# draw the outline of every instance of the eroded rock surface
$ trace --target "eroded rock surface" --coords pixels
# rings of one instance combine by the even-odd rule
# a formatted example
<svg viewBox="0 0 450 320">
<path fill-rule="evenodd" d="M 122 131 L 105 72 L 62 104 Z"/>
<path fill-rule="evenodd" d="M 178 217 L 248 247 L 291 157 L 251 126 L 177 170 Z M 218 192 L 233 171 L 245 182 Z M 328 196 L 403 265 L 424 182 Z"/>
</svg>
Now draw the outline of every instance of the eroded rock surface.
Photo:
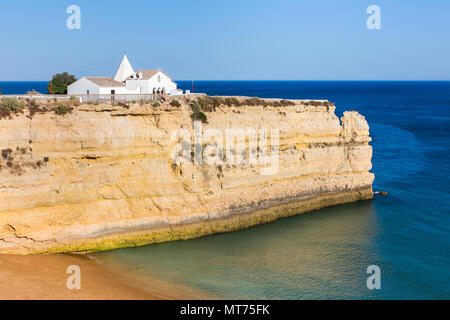
<svg viewBox="0 0 450 320">
<path fill-rule="evenodd" d="M 135 105 L 125 108 L 107 105 L 83 105 L 63 116 L 52 113 L 37 113 L 31 118 L 25 113 L 0 121 L 0 253 L 27 253 L 102 250 L 179 239 L 185 239 L 213 233 L 234 230 L 331 205 L 371 198 L 374 175 L 370 173 L 372 150 L 370 144 L 369 127 L 363 116 L 354 111 L 345 113 L 340 121 L 336 115 L 334 106 L 307 106 L 304 101 L 295 101 L 295 105 L 279 107 L 248 106 L 234 107 L 219 106 L 214 112 L 206 112 L 209 122 L 202 125 L 203 131 L 214 127 L 225 134 L 226 128 L 279 129 L 279 169 L 274 175 L 260 175 L 261 165 L 215 165 L 173 164 L 171 154 L 178 141 L 170 140 L 174 132 L 182 127 L 193 133 L 192 110 L 186 102 L 180 107 Z"/>
</svg>

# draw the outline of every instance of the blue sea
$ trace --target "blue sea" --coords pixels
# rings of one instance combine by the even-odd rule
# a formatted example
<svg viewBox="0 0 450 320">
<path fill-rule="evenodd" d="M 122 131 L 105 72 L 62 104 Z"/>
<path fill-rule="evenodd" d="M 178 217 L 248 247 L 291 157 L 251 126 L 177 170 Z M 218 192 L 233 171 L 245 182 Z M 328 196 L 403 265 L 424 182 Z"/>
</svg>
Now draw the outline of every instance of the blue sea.
<svg viewBox="0 0 450 320">
<path fill-rule="evenodd" d="M 365 116 L 370 126 L 373 150 L 373 172 L 376 177 L 373 187 L 375 191 L 386 190 L 389 196 L 373 200 L 327 208 L 313 213 L 282 219 L 273 223 L 254 227 L 246 230 L 189 240 L 116 250 L 95 255 L 100 261 L 117 264 L 150 280 L 147 285 L 151 287 L 151 279 L 158 279 L 196 289 L 215 297 L 249 299 L 450 299 L 450 285 L 450 82 L 266 81 L 195 81 L 193 91 L 216 95 L 238 95 L 281 98 L 316 99 L 327 99 L 335 103 L 339 117 L 345 110 L 356 110 Z M 0 82 L 2 93 L 21 93 L 33 89 L 45 93 L 46 82 L 10 83 Z M 365 282 L 370 275 L 366 273 L 368 265 L 378 265 L 381 271 L 381 289 L 369 290 Z M 193 90 L 191 81 L 179 81 L 179 88 Z"/>
</svg>

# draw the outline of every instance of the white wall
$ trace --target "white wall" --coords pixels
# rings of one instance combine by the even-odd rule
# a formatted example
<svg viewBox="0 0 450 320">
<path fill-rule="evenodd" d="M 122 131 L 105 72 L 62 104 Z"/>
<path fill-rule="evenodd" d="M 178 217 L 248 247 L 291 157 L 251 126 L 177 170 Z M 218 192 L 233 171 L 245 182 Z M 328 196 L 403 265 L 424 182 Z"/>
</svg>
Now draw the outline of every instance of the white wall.
<svg viewBox="0 0 450 320">
<path fill-rule="evenodd" d="M 149 81 L 150 92 L 148 93 L 153 93 L 153 88 L 159 89 L 165 88 L 165 92 L 167 93 L 171 93 L 171 92 L 176 90 L 177 89 L 177 85 L 168 76 L 161 72 L 159 72 L 153 76 Z M 158 79 L 158 76 L 160 76 L 160 79 Z M 160 80 L 160 82 L 157 81 Z"/>
<path fill-rule="evenodd" d="M 151 78 L 147 80 L 141 80 L 137 79 L 133 80 L 126 80 L 126 88 L 129 90 L 137 90 L 137 93 L 148 94 L 152 94 L 154 87 L 157 91 L 158 89 L 162 90 L 164 88 L 166 93 L 170 93 L 175 92 L 177 88 L 177 84 L 171 80 L 172 79 L 160 71 Z M 158 78 L 159 75 L 159 80 Z"/>
<path fill-rule="evenodd" d="M 74 83 L 68 86 L 68 95 L 86 95 L 88 89 L 90 94 L 111 94 L 111 90 L 115 90 L 115 94 L 139 94 L 140 92 L 139 87 L 133 90 L 131 89 L 129 90 L 125 87 L 101 87 L 87 79 L 83 77 Z"/>
<path fill-rule="evenodd" d="M 115 94 L 153 94 L 153 88 L 162 90 L 164 88 L 166 93 L 176 93 L 177 88 L 177 84 L 171 80 L 172 79 L 160 71 L 151 78 L 147 80 L 138 79 L 134 80 L 126 80 L 126 85 L 123 87 L 101 87 L 92 82 L 84 77 L 72 84 L 68 86 L 68 95 L 86 95 L 88 89 L 90 94 L 111 94 L 111 90 L 115 90 Z"/>
<path fill-rule="evenodd" d="M 68 95 L 74 95 L 87 94 L 87 90 L 89 90 L 90 94 L 99 94 L 100 92 L 100 87 L 87 79 L 83 77 L 72 84 L 68 86 Z"/>
<path fill-rule="evenodd" d="M 102 94 L 111 94 L 111 90 L 115 90 L 115 94 L 136 94 L 140 93 L 138 88 L 135 90 L 129 90 L 125 87 L 100 87 L 99 93 Z"/>
<path fill-rule="evenodd" d="M 139 80 L 135 79 L 137 80 L 126 80 L 126 88 L 128 92 L 132 93 L 136 93 L 141 94 L 150 93 L 149 90 L 149 81 L 147 80 Z"/>
</svg>

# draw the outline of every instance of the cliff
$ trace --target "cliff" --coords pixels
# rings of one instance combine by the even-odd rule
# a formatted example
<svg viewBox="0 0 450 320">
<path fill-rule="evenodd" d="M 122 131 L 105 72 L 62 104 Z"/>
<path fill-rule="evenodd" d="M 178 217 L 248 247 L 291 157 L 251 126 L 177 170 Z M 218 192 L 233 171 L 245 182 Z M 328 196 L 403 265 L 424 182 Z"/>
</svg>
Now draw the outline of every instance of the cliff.
<svg viewBox="0 0 450 320">
<path fill-rule="evenodd" d="M 33 253 L 102 250 L 196 237 L 214 233 L 232 231 L 333 205 L 372 198 L 371 148 L 368 123 L 356 111 L 345 112 L 341 120 L 335 115 L 335 107 L 327 102 L 312 102 L 296 100 L 288 104 L 279 106 L 263 105 L 218 105 L 211 109 L 203 109 L 208 121 L 197 127 L 201 134 L 209 130 L 225 137 L 227 128 L 254 129 L 258 134 L 267 129 L 267 147 L 276 135 L 274 129 L 279 130 L 277 168 L 272 172 L 264 173 L 267 163 L 246 161 L 242 164 L 200 164 L 176 162 L 173 155 L 180 143 L 181 129 L 190 134 L 193 142 L 192 156 L 196 157 L 191 106 L 184 99 L 180 99 L 181 106 L 170 105 L 168 100 L 159 106 L 142 104 L 118 105 L 105 104 L 76 106 L 66 115 L 33 108 L 0 120 L 0 253 Z M 265 146 L 258 144 L 256 148 L 246 147 L 244 155 L 264 152 Z M 202 135 L 203 140 L 196 145 L 205 147 L 208 139 Z M 232 156 L 237 150 L 228 150 Z M 244 140 L 249 143 L 252 138 L 248 137 Z"/>
</svg>

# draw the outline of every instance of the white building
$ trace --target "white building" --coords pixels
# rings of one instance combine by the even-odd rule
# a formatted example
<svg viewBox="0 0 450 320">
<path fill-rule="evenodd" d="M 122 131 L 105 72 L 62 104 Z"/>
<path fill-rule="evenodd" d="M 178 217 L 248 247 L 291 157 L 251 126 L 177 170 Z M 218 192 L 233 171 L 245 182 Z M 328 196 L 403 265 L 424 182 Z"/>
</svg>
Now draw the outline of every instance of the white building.
<svg viewBox="0 0 450 320">
<path fill-rule="evenodd" d="M 74 95 L 119 94 L 169 94 L 173 95 L 183 93 L 177 89 L 177 84 L 167 74 L 162 71 L 157 69 L 153 70 L 144 70 L 134 71 L 125 54 L 121 63 L 115 74 L 114 78 L 106 77 L 84 77 L 68 86 L 68 95 Z"/>
</svg>

